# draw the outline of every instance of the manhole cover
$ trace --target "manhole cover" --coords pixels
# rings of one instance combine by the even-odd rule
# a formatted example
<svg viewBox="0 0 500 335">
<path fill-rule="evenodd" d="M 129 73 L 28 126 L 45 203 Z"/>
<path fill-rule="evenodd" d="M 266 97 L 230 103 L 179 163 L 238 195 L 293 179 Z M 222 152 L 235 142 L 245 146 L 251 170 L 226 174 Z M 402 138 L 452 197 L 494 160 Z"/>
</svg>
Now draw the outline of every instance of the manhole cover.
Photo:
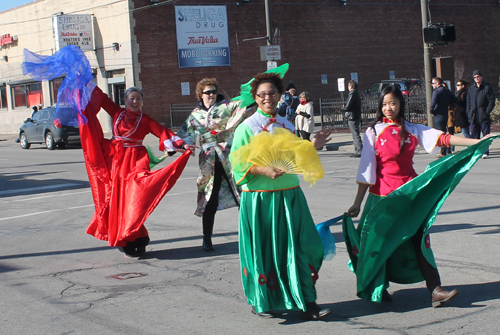
<svg viewBox="0 0 500 335">
<path fill-rule="evenodd" d="M 119 273 L 121 274 L 116 274 L 109 277 L 120 280 L 124 280 L 146 276 L 148 275 L 144 273 Z"/>
</svg>

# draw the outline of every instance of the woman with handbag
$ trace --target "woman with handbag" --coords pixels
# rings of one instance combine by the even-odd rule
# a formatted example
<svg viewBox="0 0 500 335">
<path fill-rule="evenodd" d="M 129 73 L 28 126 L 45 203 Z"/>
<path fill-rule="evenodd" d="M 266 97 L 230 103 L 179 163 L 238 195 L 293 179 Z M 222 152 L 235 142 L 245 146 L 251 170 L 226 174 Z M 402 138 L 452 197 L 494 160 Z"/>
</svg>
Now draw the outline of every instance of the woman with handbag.
<svg viewBox="0 0 500 335">
<path fill-rule="evenodd" d="M 298 134 L 302 137 L 302 139 L 310 141 L 310 136 L 314 131 L 314 114 L 313 103 L 310 96 L 308 92 L 302 92 L 299 96 L 300 103 L 296 110 L 296 114 L 295 123 L 297 130 Z"/>
</svg>

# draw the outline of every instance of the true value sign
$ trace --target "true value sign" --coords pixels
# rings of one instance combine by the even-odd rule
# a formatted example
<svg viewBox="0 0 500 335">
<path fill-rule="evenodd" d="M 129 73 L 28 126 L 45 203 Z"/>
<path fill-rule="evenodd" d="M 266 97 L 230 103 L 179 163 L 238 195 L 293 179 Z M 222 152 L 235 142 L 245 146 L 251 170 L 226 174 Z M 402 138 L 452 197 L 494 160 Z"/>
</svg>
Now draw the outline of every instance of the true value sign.
<svg viewBox="0 0 500 335">
<path fill-rule="evenodd" d="M 0 46 L 4 46 L 12 43 L 17 40 L 17 36 L 12 36 L 9 34 L 3 34 L 5 35 L 0 35 Z"/>
<path fill-rule="evenodd" d="M 281 60 L 281 55 L 280 46 L 278 45 L 273 45 L 269 46 L 261 46 L 260 49 L 261 59 L 262 61 L 275 60 Z"/>
</svg>

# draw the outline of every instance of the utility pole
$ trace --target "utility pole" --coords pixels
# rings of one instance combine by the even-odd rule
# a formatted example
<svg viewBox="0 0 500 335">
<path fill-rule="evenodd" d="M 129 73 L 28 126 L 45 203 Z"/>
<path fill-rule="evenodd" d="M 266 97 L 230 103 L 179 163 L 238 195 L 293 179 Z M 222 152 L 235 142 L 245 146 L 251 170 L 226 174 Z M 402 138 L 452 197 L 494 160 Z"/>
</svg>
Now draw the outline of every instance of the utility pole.
<svg viewBox="0 0 500 335">
<path fill-rule="evenodd" d="M 273 44 L 273 37 L 271 31 L 272 31 L 271 22 L 271 15 L 270 4 L 270 0 L 265 0 L 265 9 L 266 23 L 267 41 L 267 45 L 270 46 Z"/>
<path fill-rule="evenodd" d="M 431 48 L 429 44 L 425 43 L 423 35 L 423 29 L 428 26 L 428 9 L 427 4 L 428 0 L 421 0 L 421 5 L 422 27 L 422 33 L 424 53 L 424 75 L 425 79 L 426 99 L 426 106 L 428 122 L 428 127 L 433 127 L 433 121 L 432 116 L 430 112 L 430 107 L 432 96 L 432 89 L 431 82 L 432 78 L 431 69 Z"/>
</svg>

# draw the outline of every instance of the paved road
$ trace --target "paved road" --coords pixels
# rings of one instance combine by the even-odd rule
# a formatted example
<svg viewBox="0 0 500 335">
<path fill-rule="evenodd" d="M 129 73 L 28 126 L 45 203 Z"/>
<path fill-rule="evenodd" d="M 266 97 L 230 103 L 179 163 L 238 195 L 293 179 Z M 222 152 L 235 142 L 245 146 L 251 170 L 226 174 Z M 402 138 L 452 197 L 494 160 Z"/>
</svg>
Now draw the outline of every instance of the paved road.
<svg viewBox="0 0 500 335">
<path fill-rule="evenodd" d="M 337 257 L 323 264 L 317 284 L 320 304 L 330 307 L 334 312 L 322 321 L 302 322 L 294 311 L 274 319 L 264 320 L 252 315 L 243 295 L 238 260 L 237 231 L 237 209 L 218 212 L 216 218 L 214 242 L 216 251 L 209 254 L 201 250 L 201 220 L 195 216 L 197 159 L 190 160 L 182 177 L 146 222 L 152 241 L 146 256 L 139 259 L 126 259 L 115 249 L 84 233 L 94 211 L 81 150 L 77 148 L 49 151 L 35 144 L 30 150 L 22 150 L 11 135 L 0 135 L 0 290 L 1 294 L 0 323 L 3 334 L 323 334 L 334 332 L 340 334 L 498 334 L 500 309 L 500 157 L 500 140 L 495 141 L 489 160 L 480 160 L 445 203 L 432 230 L 432 243 L 444 285 L 459 289 L 461 295 L 446 308 L 430 308 L 430 298 L 423 283 L 411 285 L 391 285 L 389 291 L 395 295 L 393 304 L 371 304 L 355 297 L 355 277 L 346 267 L 347 256 L 340 226 L 331 227 L 337 242 Z M 336 151 L 320 151 L 326 173 L 325 178 L 312 187 L 304 183 L 303 187 L 316 223 L 341 214 L 351 205 L 356 191 L 355 176 L 358 160 L 349 157 L 352 141 L 349 134 L 334 134 L 334 142 L 348 146 Z M 421 171 L 435 158 L 426 154 L 416 154 L 415 162 L 416 171 Z"/>
</svg>

